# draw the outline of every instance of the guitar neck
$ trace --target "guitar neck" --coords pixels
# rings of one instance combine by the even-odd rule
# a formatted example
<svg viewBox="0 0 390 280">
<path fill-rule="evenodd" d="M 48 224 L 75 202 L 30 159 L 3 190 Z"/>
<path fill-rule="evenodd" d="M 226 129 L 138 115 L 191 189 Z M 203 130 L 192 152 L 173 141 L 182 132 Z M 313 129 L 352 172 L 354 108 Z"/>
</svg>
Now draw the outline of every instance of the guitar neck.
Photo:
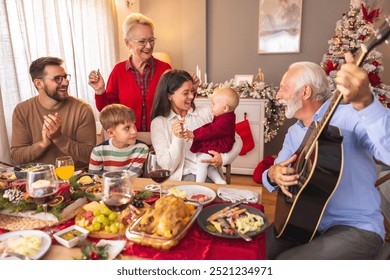
<svg viewBox="0 0 390 280">
<path fill-rule="evenodd" d="M 361 66 L 362 63 L 371 50 L 389 37 L 390 33 L 389 23 L 390 21 L 390 16 L 377 29 L 374 33 L 374 35 L 370 36 L 366 41 L 362 43 L 360 49 L 354 53 L 354 60 L 356 65 Z M 314 125 L 316 125 L 307 141 L 305 146 L 310 147 L 309 151 L 313 149 L 319 137 L 327 128 L 334 113 L 341 102 L 343 97 L 341 93 L 337 89 L 330 100 L 330 104 L 321 120 Z"/>
</svg>

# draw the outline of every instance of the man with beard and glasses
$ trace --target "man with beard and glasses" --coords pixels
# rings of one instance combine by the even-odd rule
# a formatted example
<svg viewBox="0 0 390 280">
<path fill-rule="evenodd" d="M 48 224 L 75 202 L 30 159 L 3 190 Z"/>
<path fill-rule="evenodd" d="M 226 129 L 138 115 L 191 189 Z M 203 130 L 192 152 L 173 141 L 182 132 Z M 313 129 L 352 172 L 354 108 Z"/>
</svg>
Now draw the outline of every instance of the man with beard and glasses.
<svg viewBox="0 0 390 280">
<path fill-rule="evenodd" d="M 94 114 L 90 105 L 80 99 L 68 95 L 68 88 L 71 75 L 66 73 L 62 66 L 63 60 L 55 57 L 42 57 L 32 62 L 30 66 L 30 74 L 35 87 L 38 91 L 38 95 L 17 105 L 13 113 L 12 124 L 11 157 L 16 163 L 21 164 L 36 162 L 51 164 L 55 164 L 56 157 L 67 155 L 72 156 L 76 168 L 88 167 L 89 157 L 96 143 L 96 128 Z"/>
<path fill-rule="evenodd" d="M 276 239 L 273 225 L 267 229 L 267 259 L 372 259 L 383 244 L 385 235 L 384 222 L 380 206 L 380 195 L 374 185 L 377 178 L 374 159 L 390 165 L 390 110 L 385 107 L 371 94 L 367 72 L 355 65 L 351 54 L 347 53 L 345 57 L 347 63 L 343 64 L 335 79 L 338 88 L 346 104 L 340 104 L 330 120 L 330 125 L 338 127 L 343 138 L 342 146 L 343 154 L 342 171 L 337 187 L 327 203 L 319 220 L 318 233 L 311 241 L 303 245 L 284 236 Z M 285 107 L 285 113 L 288 118 L 295 117 L 298 121 L 290 127 L 284 141 L 282 149 L 275 160 L 274 165 L 264 172 L 262 178 L 263 185 L 270 191 L 280 190 L 288 197 L 292 197 L 292 190 L 288 187 L 297 185 L 299 176 L 291 165 L 297 158 L 295 154 L 312 122 L 321 120 L 330 104 L 331 93 L 325 72 L 319 65 L 309 62 L 299 62 L 291 65 L 283 77 L 276 97 Z M 301 215 L 302 219 L 308 218 L 302 212 L 295 215 Z M 317 160 L 324 160 L 324 154 L 320 154 Z M 290 226 L 289 233 L 293 232 L 295 224 Z M 330 164 L 335 164 L 328 158 Z M 281 199 L 277 203 L 284 203 Z"/>
</svg>

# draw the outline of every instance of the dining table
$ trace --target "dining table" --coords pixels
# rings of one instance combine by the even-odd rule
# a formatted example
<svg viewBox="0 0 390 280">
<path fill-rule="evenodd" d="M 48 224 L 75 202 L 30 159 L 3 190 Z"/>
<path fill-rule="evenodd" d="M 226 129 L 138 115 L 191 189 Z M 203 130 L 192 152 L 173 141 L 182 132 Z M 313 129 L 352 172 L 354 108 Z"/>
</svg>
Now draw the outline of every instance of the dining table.
<svg viewBox="0 0 390 280">
<path fill-rule="evenodd" d="M 168 259 L 212 259 L 216 260 L 223 259 L 266 259 L 265 236 L 265 231 L 253 237 L 253 240 L 249 242 L 239 238 L 235 239 L 216 237 L 206 232 L 195 222 L 188 231 L 179 244 L 167 251 L 155 249 L 153 248 L 136 244 L 128 240 L 124 249 L 115 258 L 120 260 L 143 259 L 153 259 L 157 260 Z M 163 189 L 167 190 L 172 187 L 179 186 L 186 187 L 184 186 L 198 185 L 210 188 L 216 192 L 221 188 L 229 188 L 243 190 L 248 190 L 257 193 L 259 198 L 257 203 L 249 205 L 265 213 L 265 217 L 274 210 L 272 206 L 267 205 L 268 201 L 274 201 L 269 198 L 270 194 L 266 191 L 262 192 L 264 187 L 260 185 L 256 186 L 242 185 L 237 184 L 223 185 L 208 183 L 201 183 L 197 182 L 168 180 L 163 183 Z M 72 260 L 79 259 L 83 256 L 79 247 L 68 248 L 58 244 L 54 238 L 49 249 L 41 259 L 46 260 Z M 155 185 L 154 181 L 148 178 L 135 178 L 132 183 L 135 190 L 142 190 L 148 185 Z M 221 200 L 217 195 L 215 200 L 209 205 L 203 208 L 216 204 L 229 203 Z M 67 222 L 67 225 L 74 224 L 74 219 Z M 99 241 L 94 238 L 91 239 L 95 242 Z"/>
</svg>

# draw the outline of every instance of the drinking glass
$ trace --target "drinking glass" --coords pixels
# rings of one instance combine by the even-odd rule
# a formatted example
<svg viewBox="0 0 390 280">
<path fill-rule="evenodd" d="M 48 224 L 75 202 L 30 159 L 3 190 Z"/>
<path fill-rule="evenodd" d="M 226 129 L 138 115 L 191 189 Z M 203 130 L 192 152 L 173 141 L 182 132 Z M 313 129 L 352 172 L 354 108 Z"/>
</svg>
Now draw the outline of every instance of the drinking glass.
<svg viewBox="0 0 390 280">
<path fill-rule="evenodd" d="M 132 176 L 129 171 L 125 170 L 126 171 L 121 171 L 105 172 L 103 175 L 103 183 L 102 181 L 103 189 L 102 200 L 105 205 L 111 210 L 117 212 L 118 221 L 118 225 L 119 239 L 122 239 L 124 235 L 122 233 L 124 228 L 122 224 L 121 212 L 128 207 L 131 202 L 133 195 Z"/>
<path fill-rule="evenodd" d="M 163 192 L 162 190 L 163 186 L 162 183 L 169 179 L 170 175 L 170 170 L 162 168 L 159 164 L 157 160 L 157 156 L 154 151 L 150 152 L 149 152 L 147 160 L 147 167 L 146 165 L 147 172 L 150 178 L 159 185 L 160 195 L 161 198 Z"/>
<path fill-rule="evenodd" d="M 41 165 L 38 170 L 32 171 L 28 171 L 26 179 L 27 183 L 26 186 L 27 192 L 30 198 L 36 203 L 42 205 L 45 213 L 47 213 L 47 203 L 51 201 L 55 197 L 58 190 L 58 182 L 56 179 L 54 165 Z"/>
<path fill-rule="evenodd" d="M 58 177 L 62 180 L 66 182 L 69 182 L 69 180 L 73 174 L 74 172 L 75 167 L 74 166 L 74 162 L 71 156 L 62 156 L 56 158 L 55 167 L 55 171 Z"/>
</svg>

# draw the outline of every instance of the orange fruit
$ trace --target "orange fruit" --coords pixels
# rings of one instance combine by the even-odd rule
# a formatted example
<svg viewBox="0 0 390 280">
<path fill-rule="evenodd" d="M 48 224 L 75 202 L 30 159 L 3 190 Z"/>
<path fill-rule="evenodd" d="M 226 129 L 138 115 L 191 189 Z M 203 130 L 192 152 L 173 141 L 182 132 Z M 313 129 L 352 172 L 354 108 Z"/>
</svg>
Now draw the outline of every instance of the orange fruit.
<svg viewBox="0 0 390 280">
<path fill-rule="evenodd" d="M 54 198 L 52 201 L 49 202 L 51 203 L 47 204 L 51 207 L 53 207 L 63 202 L 64 201 L 64 197 L 62 196 L 57 196 L 55 197 Z"/>
</svg>

